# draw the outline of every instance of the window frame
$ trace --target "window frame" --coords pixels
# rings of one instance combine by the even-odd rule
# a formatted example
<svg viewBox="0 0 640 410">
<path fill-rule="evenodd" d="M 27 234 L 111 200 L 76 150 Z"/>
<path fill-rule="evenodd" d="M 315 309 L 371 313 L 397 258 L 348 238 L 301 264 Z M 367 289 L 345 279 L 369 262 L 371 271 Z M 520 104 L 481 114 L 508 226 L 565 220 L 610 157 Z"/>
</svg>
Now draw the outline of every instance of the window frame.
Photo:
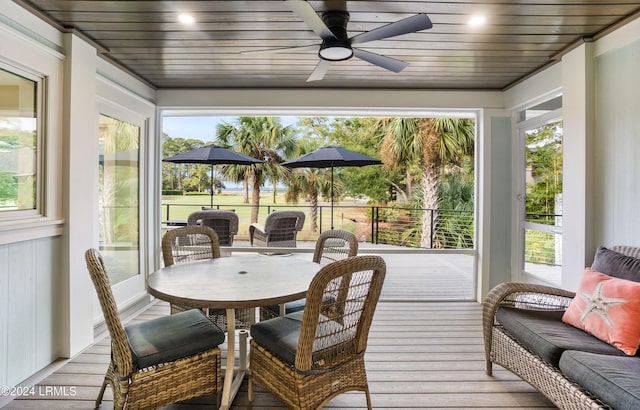
<svg viewBox="0 0 640 410">
<path fill-rule="evenodd" d="M 0 225 L 10 224 L 13 222 L 23 222 L 29 219 L 43 218 L 47 216 L 45 210 L 46 195 L 45 184 L 46 173 L 45 169 L 46 145 L 44 141 L 46 122 L 46 106 L 45 108 L 47 82 L 46 77 L 0 59 L 0 68 L 14 75 L 25 78 L 35 83 L 36 87 L 35 99 L 36 131 L 36 140 L 35 144 L 36 156 L 35 165 L 36 169 L 35 208 L 31 209 L 8 211 L 0 211 Z"/>
</svg>

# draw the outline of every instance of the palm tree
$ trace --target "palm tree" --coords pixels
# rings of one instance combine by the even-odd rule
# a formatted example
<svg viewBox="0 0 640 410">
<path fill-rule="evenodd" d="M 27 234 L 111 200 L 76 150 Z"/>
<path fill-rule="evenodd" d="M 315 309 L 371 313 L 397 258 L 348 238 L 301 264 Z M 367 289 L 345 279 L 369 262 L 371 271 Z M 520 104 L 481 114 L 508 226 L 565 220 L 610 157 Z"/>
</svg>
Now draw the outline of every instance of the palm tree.
<svg viewBox="0 0 640 410">
<path fill-rule="evenodd" d="M 276 117 L 257 117 L 241 116 L 237 120 L 235 125 L 226 123 L 219 124 L 217 129 L 218 141 L 232 148 L 237 151 L 255 158 L 261 159 L 266 162 L 245 167 L 244 180 L 248 186 L 249 179 L 252 179 L 251 218 L 251 223 L 257 222 L 259 209 L 260 190 L 268 177 L 274 178 L 276 174 L 273 170 L 288 156 L 295 151 L 296 143 L 291 127 L 282 125 L 280 119 Z"/>
<path fill-rule="evenodd" d="M 438 209 L 438 187 L 443 165 L 461 163 L 465 157 L 473 152 L 474 144 L 474 126 L 472 121 L 468 119 L 448 118 L 384 118 L 377 123 L 382 131 L 382 141 L 381 154 L 383 162 L 387 167 L 409 167 L 415 164 L 419 165 L 422 174 L 420 179 L 421 189 L 423 194 L 422 203 L 424 209 L 434 212 Z M 423 214 L 420 247 L 434 247 L 431 242 L 432 218 L 429 212 Z M 408 175 L 408 184 L 410 179 Z"/>
<path fill-rule="evenodd" d="M 331 191 L 331 180 L 330 175 L 325 169 L 311 168 L 297 168 L 292 170 L 288 180 L 288 189 L 286 193 L 286 201 L 296 203 L 302 195 L 310 204 L 310 227 L 312 232 L 318 231 L 318 201 L 319 195 L 329 196 Z M 321 145 L 317 141 L 309 140 L 301 140 L 299 147 L 299 151 L 298 155 L 303 155 L 313 151 Z"/>
</svg>

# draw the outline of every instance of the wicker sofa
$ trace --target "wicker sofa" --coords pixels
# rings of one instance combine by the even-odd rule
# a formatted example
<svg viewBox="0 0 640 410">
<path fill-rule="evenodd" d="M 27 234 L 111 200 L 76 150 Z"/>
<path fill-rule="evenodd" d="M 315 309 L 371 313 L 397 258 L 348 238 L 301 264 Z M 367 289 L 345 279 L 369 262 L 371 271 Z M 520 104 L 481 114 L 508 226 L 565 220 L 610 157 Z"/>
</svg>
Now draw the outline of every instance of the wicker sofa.
<svg viewBox="0 0 640 410">
<path fill-rule="evenodd" d="M 537 389 L 560 409 L 640 409 L 640 353 L 630 357 L 617 348 L 577 328 L 562 322 L 562 317 L 576 293 L 548 286 L 519 283 L 504 283 L 497 286 L 488 294 L 483 306 L 483 326 L 486 360 L 486 373 L 491 375 L 493 362 L 517 375 Z M 609 276 L 640 282 L 640 248 L 620 246 L 598 249 L 592 268 Z"/>
</svg>

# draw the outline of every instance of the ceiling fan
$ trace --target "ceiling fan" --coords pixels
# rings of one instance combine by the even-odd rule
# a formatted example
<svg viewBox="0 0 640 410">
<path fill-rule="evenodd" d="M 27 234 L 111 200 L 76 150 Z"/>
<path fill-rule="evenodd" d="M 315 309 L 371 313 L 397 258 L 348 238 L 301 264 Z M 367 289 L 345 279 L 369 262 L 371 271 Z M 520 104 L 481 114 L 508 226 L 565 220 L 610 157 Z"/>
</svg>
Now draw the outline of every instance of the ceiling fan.
<svg viewBox="0 0 640 410">
<path fill-rule="evenodd" d="M 289 8 L 299 17 L 322 39 L 322 43 L 309 46 L 295 47 L 256 51 L 251 51 L 246 53 L 281 53 L 293 50 L 304 51 L 311 49 L 318 49 L 319 62 L 306 82 L 322 80 L 329 68 L 331 62 L 343 61 L 355 57 L 391 71 L 398 73 L 408 66 L 406 62 L 356 48 L 353 45 L 384 39 L 431 28 L 432 23 L 427 15 L 421 13 L 349 38 L 347 32 L 347 24 L 349 20 L 349 12 L 339 10 L 330 10 L 323 13 L 321 18 L 306 0 L 284 0 Z"/>
</svg>

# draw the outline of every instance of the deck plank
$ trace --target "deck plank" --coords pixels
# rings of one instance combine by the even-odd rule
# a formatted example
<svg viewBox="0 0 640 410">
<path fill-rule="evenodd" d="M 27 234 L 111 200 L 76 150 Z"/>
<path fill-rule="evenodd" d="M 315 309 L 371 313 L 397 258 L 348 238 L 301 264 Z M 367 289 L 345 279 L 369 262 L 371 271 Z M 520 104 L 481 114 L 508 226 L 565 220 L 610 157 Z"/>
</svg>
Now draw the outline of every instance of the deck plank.
<svg viewBox="0 0 640 410">
<path fill-rule="evenodd" d="M 377 409 L 472 409 L 476 410 L 505 409 L 555 409 L 553 405 L 537 391 L 514 375 L 498 366 L 494 366 L 493 376 L 487 376 L 484 371 L 484 355 L 481 322 L 481 305 L 474 302 L 391 302 L 381 301 L 378 306 L 371 329 L 368 349 L 365 357 L 373 405 Z M 109 360 L 109 338 L 105 337 L 40 382 L 37 386 L 73 386 L 78 393 L 73 397 L 57 396 L 17 398 L 6 406 L 7 409 L 92 409 Z M 232 410 L 283 409 L 282 404 L 268 392 L 256 386 L 253 404 L 248 402 L 246 381 L 235 399 Z M 351 392 L 337 397 L 327 404 L 326 409 L 360 409 L 366 407 L 364 395 L 358 392 Z M 213 396 L 198 398 L 166 407 L 166 409 L 213 409 Z M 136 318 L 136 322 L 168 314 L 168 304 L 159 302 Z M 101 409 L 112 408 L 112 394 L 108 387 Z"/>
</svg>

